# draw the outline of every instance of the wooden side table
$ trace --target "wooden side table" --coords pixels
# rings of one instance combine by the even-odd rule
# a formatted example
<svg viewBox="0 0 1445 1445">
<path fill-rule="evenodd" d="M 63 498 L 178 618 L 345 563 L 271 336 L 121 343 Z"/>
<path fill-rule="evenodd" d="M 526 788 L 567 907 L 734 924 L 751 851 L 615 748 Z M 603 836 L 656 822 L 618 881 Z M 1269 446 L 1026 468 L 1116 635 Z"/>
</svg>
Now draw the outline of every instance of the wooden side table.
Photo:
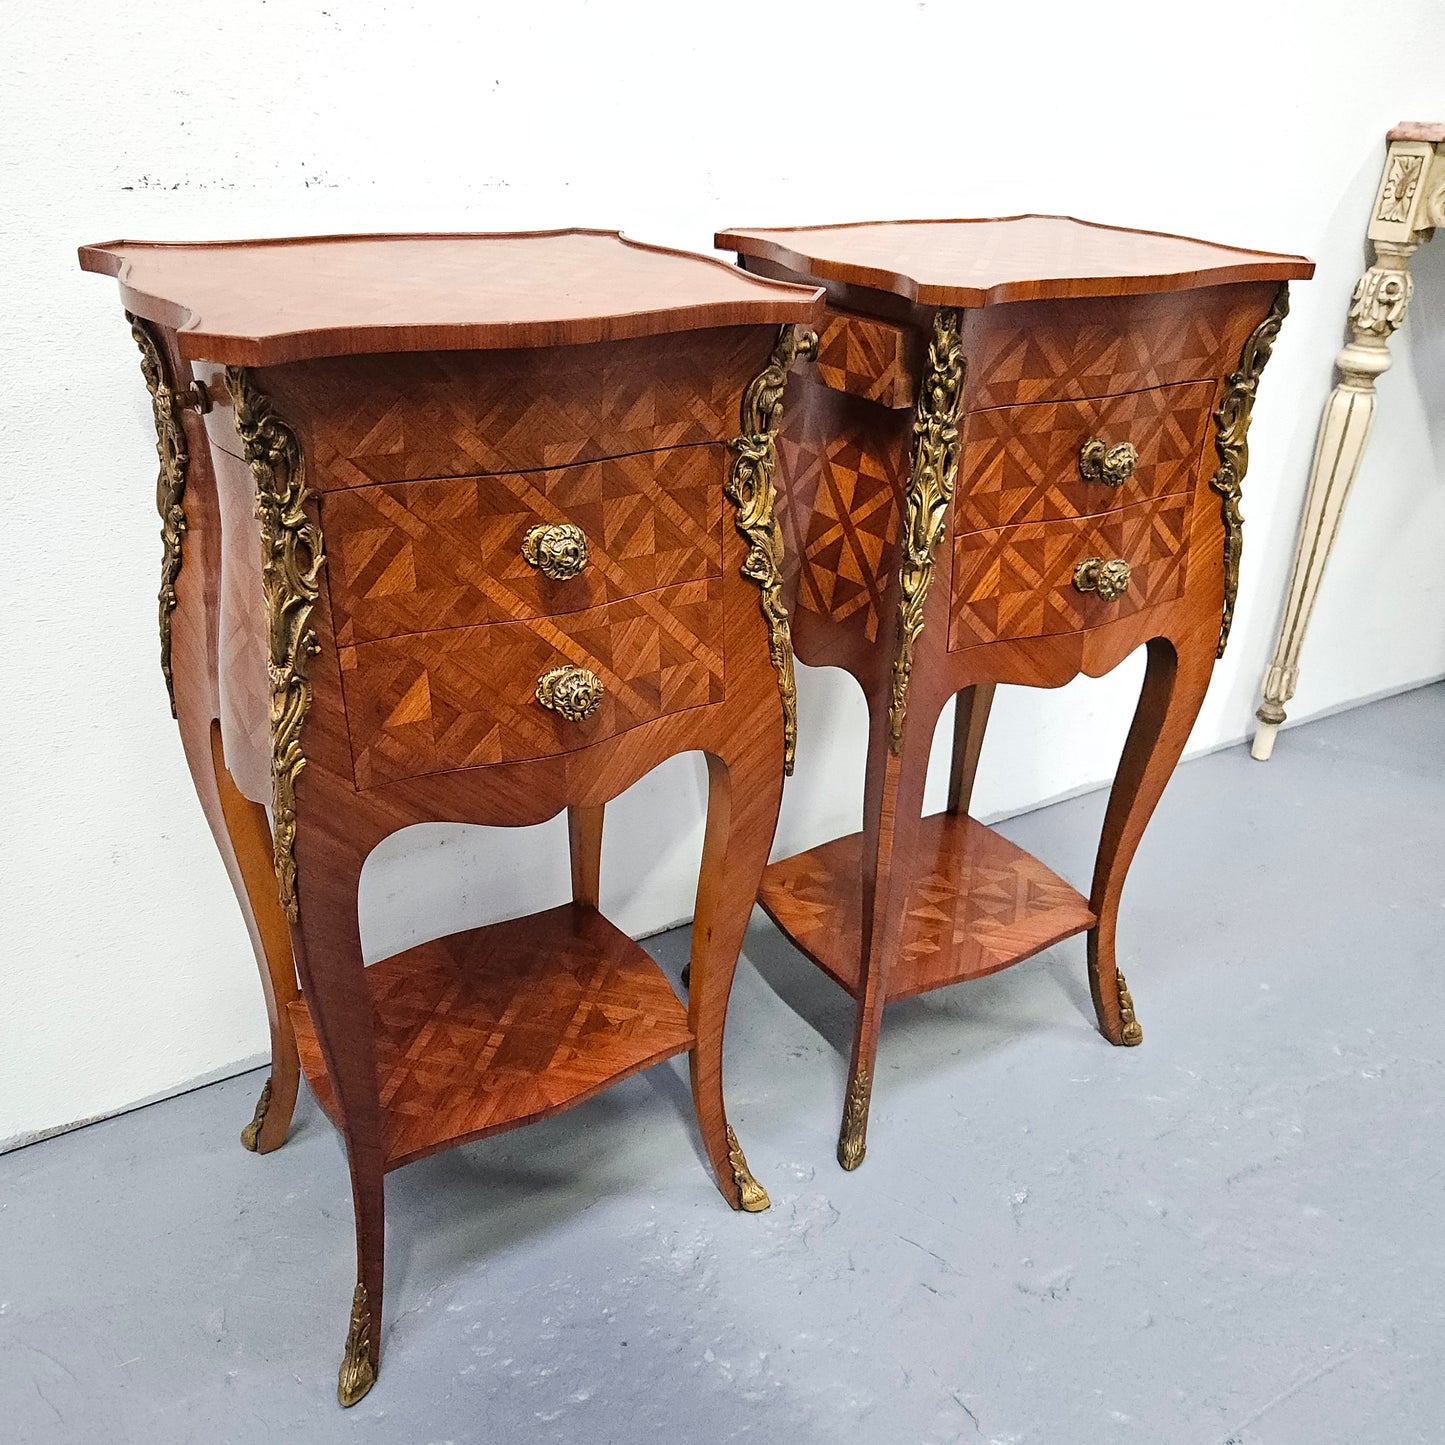
<svg viewBox="0 0 1445 1445">
<path fill-rule="evenodd" d="M 725 1115 L 721 1079 L 723 1024 L 736 957 L 770 845 L 794 734 L 792 665 L 774 510 L 775 437 L 788 368 L 813 346 L 819 291 L 744 276 L 723 262 L 635 244 L 611 233 L 573 231 L 519 236 L 350 237 L 172 246 L 124 241 L 81 249 L 82 266 L 119 277 L 155 408 L 164 556 L 160 605 L 162 664 L 191 772 L 256 946 L 273 1038 L 272 1074 L 242 1141 L 262 1153 L 283 1143 L 301 1069 L 345 1139 L 356 1213 L 358 1272 L 338 1389 L 343 1405 L 361 1398 L 376 1378 L 383 1316 L 383 1174 L 429 1153 L 549 1115 L 673 1054 L 688 1052 L 698 1127 L 724 1199 L 741 1210 L 768 1207 Z M 523 826 L 568 810 L 573 902 L 432 942 L 364 968 L 356 891 L 365 858 L 388 833 L 427 820 Z M 692 749 L 707 755 L 709 798 L 686 1009 L 656 965 L 597 911 L 604 805 L 667 756 Z"/>
<path fill-rule="evenodd" d="M 751 273 L 824 284 L 831 304 L 813 367 L 782 432 L 794 645 L 804 662 L 846 668 L 863 686 L 870 714 L 863 831 L 769 866 L 759 899 L 790 940 L 856 999 L 856 1026 L 837 1157 L 847 1170 L 861 1163 L 884 1003 L 999 970 L 1077 932 L 1088 931 L 1090 981 L 1101 1030 L 1113 1044 L 1137 1044 L 1143 1036 L 1115 959 L 1115 929 L 1126 872 L 1147 822 L 1182 750 L 1232 621 L 1242 536 L 1239 502 L 1254 391 L 1286 311 L 1286 282 L 1313 273 L 1309 261 L 1032 215 L 997 221 L 912 222 L 720 233 Z M 1054 686 L 1107 671 L 1146 644 L 1148 673 L 1109 802 L 1090 898 L 1085 899 L 1036 860 L 966 815 L 995 685 Z M 921 817 L 929 748 L 942 706 L 958 695 L 948 810 Z"/>
<path fill-rule="evenodd" d="M 1413 290 L 1408 268 L 1411 256 L 1445 221 L 1445 123 L 1403 122 L 1388 133 L 1385 163 L 1367 230 L 1375 261 L 1356 282 L 1348 313 L 1350 340 L 1335 358 L 1340 379 L 1325 404 L 1316 443 L 1286 603 L 1273 658 L 1264 677 L 1251 752 L 1255 760 L 1268 761 L 1298 682 L 1299 659 L 1309 621 L 1340 521 L 1372 427 L 1376 401 L 1375 381 L 1391 364 L 1389 341 L 1404 319 Z"/>
</svg>

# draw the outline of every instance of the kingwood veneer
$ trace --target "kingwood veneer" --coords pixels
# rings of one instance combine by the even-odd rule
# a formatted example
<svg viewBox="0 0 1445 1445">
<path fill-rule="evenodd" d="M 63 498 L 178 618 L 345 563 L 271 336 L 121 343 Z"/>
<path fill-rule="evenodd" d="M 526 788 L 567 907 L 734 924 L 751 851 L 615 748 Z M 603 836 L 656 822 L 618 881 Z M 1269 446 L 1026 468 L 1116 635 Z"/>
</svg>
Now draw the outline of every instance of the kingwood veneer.
<svg viewBox="0 0 1445 1445">
<path fill-rule="evenodd" d="M 302 1070 L 346 1142 L 356 1214 L 358 1273 L 338 1390 L 347 1405 L 375 1380 L 382 1332 L 384 1172 L 431 1152 L 552 1114 L 653 1063 L 686 1050 L 701 1138 L 725 1199 L 736 1209 L 768 1207 L 724 1113 L 720 1063 L 726 1006 L 740 943 L 770 846 L 794 733 L 792 669 L 774 506 L 775 435 L 789 365 L 813 346 L 821 292 L 746 276 L 725 264 L 590 231 L 511 236 L 351 237 L 173 246 L 126 242 L 83 248 L 82 266 L 119 277 L 153 401 L 160 457 L 162 663 L 190 769 L 256 947 L 271 1028 L 273 1069 L 242 1142 L 263 1153 L 284 1142 Z M 560 908 L 423 944 L 365 969 L 358 934 L 357 888 L 365 858 L 388 833 L 421 821 L 534 824 L 568 810 L 574 901 Z M 667 756 L 692 749 L 707 756 L 709 796 L 686 1009 L 654 963 L 597 910 L 604 805 Z"/>
<path fill-rule="evenodd" d="M 1087 930 L 1089 978 L 1101 1030 L 1113 1044 L 1139 1044 L 1143 1035 L 1115 958 L 1115 929 L 1126 872 L 1151 813 L 1180 755 L 1232 621 L 1242 536 L 1239 502 L 1255 388 L 1286 310 L 1287 280 L 1312 275 L 1311 262 L 1052 217 L 1028 216 L 1003 220 L 914 222 L 723 232 L 715 239 L 758 275 L 825 285 L 830 303 L 817 358 L 782 429 L 788 603 L 797 655 L 808 664 L 844 667 L 864 688 L 870 713 L 863 831 L 769 866 L 759 899 L 798 947 L 856 999 L 856 1022 L 837 1158 L 849 1170 L 861 1163 L 884 1003 L 1004 968 L 1067 936 Z M 1149 657 L 1143 690 L 1110 798 L 1089 899 L 967 814 L 992 696 L 999 682 L 1051 687 L 1109 671 L 1143 643 Z M 921 817 L 929 749 L 943 704 L 958 697 L 948 809 Z"/>
</svg>

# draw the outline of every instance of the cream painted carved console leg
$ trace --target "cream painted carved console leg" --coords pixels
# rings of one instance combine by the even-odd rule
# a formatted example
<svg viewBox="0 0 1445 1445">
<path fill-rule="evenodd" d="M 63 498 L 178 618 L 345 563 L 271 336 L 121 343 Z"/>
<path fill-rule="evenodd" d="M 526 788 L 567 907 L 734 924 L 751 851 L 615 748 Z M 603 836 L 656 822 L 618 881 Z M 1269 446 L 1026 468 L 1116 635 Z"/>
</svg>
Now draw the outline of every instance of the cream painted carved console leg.
<svg viewBox="0 0 1445 1445">
<path fill-rule="evenodd" d="M 1356 283 L 1348 316 L 1351 338 L 1335 359 L 1341 377 L 1326 404 L 1320 426 L 1285 610 L 1273 659 L 1265 675 L 1251 755 L 1267 762 L 1297 683 L 1300 650 L 1346 500 L 1370 434 L 1376 402 L 1375 379 L 1392 365 L 1387 344 L 1404 317 L 1411 295 L 1409 258 L 1445 219 L 1445 124 L 1406 123 L 1391 130 L 1385 167 L 1367 233 L 1374 250 L 1374 262 Z"/>
</svg>

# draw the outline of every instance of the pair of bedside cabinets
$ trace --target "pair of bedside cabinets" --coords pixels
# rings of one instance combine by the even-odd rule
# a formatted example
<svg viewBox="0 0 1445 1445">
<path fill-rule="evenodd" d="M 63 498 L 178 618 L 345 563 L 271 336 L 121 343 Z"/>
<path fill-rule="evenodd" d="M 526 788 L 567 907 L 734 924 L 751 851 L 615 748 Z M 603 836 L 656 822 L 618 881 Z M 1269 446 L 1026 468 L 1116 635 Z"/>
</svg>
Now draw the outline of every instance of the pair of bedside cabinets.
<svg viewBox="0 0 1445 1445">
<path fill-rule="evenodd" d="M 887 1001 L 986 974 L 1085 930 L 1099 1027 L 1117 1045 L 1142 1037 L 1113 949 L 1126 869 L 1195 718 L 1234 609 L 1249 412 L 1302 260 L 1048 217 L 720 233 L 742 267 L 585 230 L 508 236 L 349 237 L 192 245 L 120 242 L 81 249 L 82 266 L 118 277 L 152 399 L 160 462 L 162 666 L 191 774 L 253 938 L 271 1023 L 272 1071 L 242 1142 L 263 1153 L 284 1142 L 302 1071 L 347 1144 L 359 1261 L 338 1392 L 350 1405 L 374 1383 L 382 1331 L 384 1173 L 433 1152 L 547 1116 L 663 1059 L 686 1051 L 701 1139 L 725 1200 L 736 1209 L 769 1206 L 725 1114 L 721 1067 L 726 1001 L 754 901 L 858 1006 L 837 1157 L 846 1169 L 862 1162 L 881 1012 Z M 1090 898 L 967 815 L 993 688 L 1049 686 L 1108 671 L 1146 644 L 1147 673 L 1108 809 Z M 356 898 L 363 863 L 382 838 L 416 822 L 530 825 L 567 811 L 573 902 L 363 964 Z M 703 752 L 710 783 L 685 1006 L 655 964 L 598 911 L 604 806 L 668 755 Z M 855 675 L 870 715 L 863 832 L 768 866 L 781 793 L 797 747 L 793 656 Z M 958 697 L 948 810 L 922 817 L 924 775 L 937 717 Z"/>
</svg>

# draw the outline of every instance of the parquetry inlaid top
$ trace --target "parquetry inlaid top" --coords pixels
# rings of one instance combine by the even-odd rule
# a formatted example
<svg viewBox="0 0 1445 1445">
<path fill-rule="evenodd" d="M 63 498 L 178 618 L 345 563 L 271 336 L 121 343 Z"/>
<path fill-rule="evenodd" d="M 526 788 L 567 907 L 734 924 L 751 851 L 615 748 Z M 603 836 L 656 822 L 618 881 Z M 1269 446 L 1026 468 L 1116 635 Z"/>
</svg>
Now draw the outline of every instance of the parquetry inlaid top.
<svg viewBox="0 0 1445 1445">
<path fill-rule="evenodd" d="M 1028 215 L 1001 219 L 925 220 L 719 232 L 716 246 L 772 262 L 813 277 L 891 292 L 924 305 L 972 307 L 1017 300 L 1141 294 L 1247 281 L 1308 278 L 1314 264 L 1303 257 L 1244 250 L 1183 237 L 1106 226 L 1067 217 Z"/>
<path fill-rule="evenodd" d="M 716 326 L 816 321 L 821 313 L 817 291 L 748 275 L 717 259 L 635 242 L 615 232 L 573 230 L 501 235 L 374 235 L 180 244 L 120 241 L 80 248 L 82 268 L 119 277 L 128 310 L 175 330 L 186 359 L 253 366 L 356 353 L 550 346 L 612 340 Z"/>
</svg>

